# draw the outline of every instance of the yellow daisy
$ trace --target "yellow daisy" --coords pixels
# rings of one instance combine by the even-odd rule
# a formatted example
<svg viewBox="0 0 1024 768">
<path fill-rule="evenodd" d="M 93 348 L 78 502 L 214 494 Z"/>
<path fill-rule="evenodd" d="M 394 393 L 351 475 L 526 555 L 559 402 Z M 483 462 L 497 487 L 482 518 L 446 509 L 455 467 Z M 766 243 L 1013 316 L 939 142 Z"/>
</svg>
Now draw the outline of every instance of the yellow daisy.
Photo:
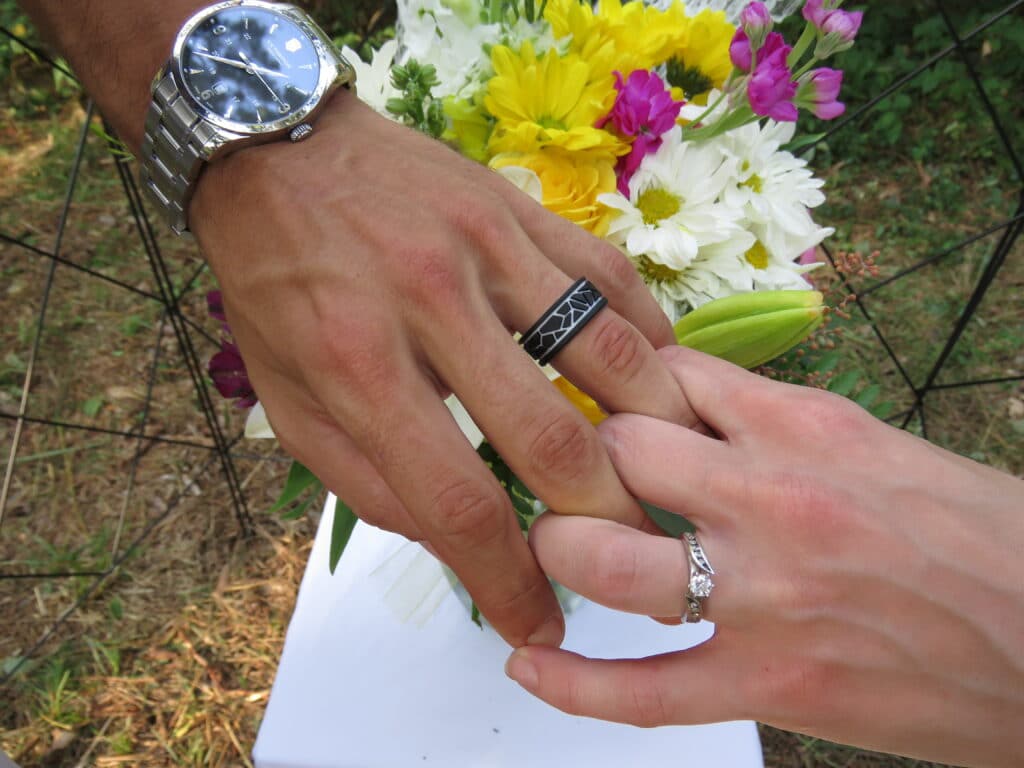
<svg viewBox="0 0 1024 768">
<path fill-rule="evenodd" d="M 630 147 L 610 132 L 596 128 L 595 124 L 611 110 L 617 94 L 611 72 L 572 52 L 561 57 L 553 48 L 538 58 L 530 42 L 525 42 L 518 53 L 505 46 L 496 46 L 492 52 L 492 64 L 496 74 L 488 83 L 484 105 L 497 122 L 488 144 L 490 153 L 513 152 L 531 153 L 547 146 L 556 146 L 573 152 L 588 151 L 614 155 L 626 154 Z"/>
<path fill-rule="evenodd" d="M 667 79 L 674 88 L 674 99 L 684 95 L 687 100 L 700 104 L 706 103 L 707 93 L 713 88 L 721 88 L 733 69 L 729 54 L 729 47 L 737 28 L 727 21 L 724 12 L 705 10 L 692 17 L 685 17 L 676 2 L 667 13 L 682 16 L 685 32 L 680 43 L 670 54 L 667 70 Z"/>
<path fill-rule="evenodd" d="M 549 0 L 545 12 L 545 19 L 550 23 L 556 40 L 571 37 L 570 50 L 591 61 L 596 51 L 604 51 L 610 71 L 619 71 L 625 77 L 637 69 L 649 69 L 662 63 L 682 44 L 685 33 L 680 11 L 674 14 L 646 5 L 639 0 L 602 0 L 596 14 L 588 3 L 582 3 L 577 0 Z"/>
</svg>

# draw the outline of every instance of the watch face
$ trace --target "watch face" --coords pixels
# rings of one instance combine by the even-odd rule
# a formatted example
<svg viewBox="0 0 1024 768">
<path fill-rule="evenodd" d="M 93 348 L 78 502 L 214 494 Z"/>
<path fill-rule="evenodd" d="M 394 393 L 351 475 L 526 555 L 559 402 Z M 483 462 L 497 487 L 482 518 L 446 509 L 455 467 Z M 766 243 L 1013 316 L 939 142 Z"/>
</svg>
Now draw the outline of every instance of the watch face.
<svg viewBox="0 0 1024 768">
<path fill-rule="evenodd" d="M 311 37 L 294 21 L 284 15 L 264 8 L 241 5 L 224 8 L 202 21 L 190 32 L 181 49 L 180 74 L 189 93 L 211 115 L 233 123 L 252 126 L 257 130 L 285 120 L 306 105 L 314 95 L 320 76 L 320 59 Z"/>
</svg>

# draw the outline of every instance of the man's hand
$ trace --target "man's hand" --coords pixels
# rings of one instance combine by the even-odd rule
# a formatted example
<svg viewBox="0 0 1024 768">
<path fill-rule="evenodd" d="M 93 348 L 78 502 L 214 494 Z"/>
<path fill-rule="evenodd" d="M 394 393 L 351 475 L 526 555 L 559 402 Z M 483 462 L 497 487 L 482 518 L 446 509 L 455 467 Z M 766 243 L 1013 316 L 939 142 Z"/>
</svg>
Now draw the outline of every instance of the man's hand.
<svg viewBox="0 0 1024 768">
<path fill-rule="evenodd" d="M 253 147 L 209 165 L 190 210 L 193 229 L 221 285 L 231 326 L 243 352 L 254 386 L 284 447 L 318 475 L 366 521 L 427 543 L 455 570 L 491 623 L 512 644 L 559 644 L 564 628 L 556 600 L 524 541 L 505 492 L 460 433 L 441 400 L 453 390 L 515 472 L 540 498 L 562 513 L 603 515 L 635 527 L 648 525 L 645 515 L 620 482 L 594 429 L 550 384 L 509 333 L 526 329 L 581 275 L 595 283 L 611 302 L 553 361 L 557 368 L 612 411 L 632 411 L 692 426 L 696 420 L 652 345 L 672 342 L 671 327 L 628 261 L 614 248 L 544 210 L 496 174 L 457 155 L 441 144 L 387 121 L 344 92 L 337 94 L 309 141 Z"/>
</svg>

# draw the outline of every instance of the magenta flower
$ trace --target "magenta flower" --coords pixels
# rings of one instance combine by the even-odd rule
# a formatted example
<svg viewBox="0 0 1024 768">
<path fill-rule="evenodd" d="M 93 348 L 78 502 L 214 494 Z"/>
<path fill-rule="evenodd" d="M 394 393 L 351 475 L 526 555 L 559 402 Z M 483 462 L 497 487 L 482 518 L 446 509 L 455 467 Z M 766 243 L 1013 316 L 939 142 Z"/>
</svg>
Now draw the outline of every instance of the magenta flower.
<svg viewBox="0 0 1024 768">
<path fill-rule="evenodd" d="M 618 95 L 610 113 L 597 123 L 597 127 L 604 127 L 609 121 L 620 136 L 633 138 L 630 154 L 620 157 L 616 168 L 619 192 L 627 196 L 629 181 L 646 155 L 656 152 L 661 145 L 661 136 L 673 127 L 684 102 L 672 100 L 670 92 L 657 74 L 646 70 L 634 70 L 624 82 L 620 72 L 615 72 Z"/>
<path fill-rule="evenodd" d="M 851 48 L 862 23 L 863 12 L 857 11 L 849 12 L 839 9 L 835 0 L 813 0 L 807 0 L 803 10 L 804 18 L 816 27 L 823 36 L 816 52 L 819 58 L 825 58 L 833 54 Z"/>
<path fill-rule="evenodd" d="M 792 74 L 787 64 L 787 58 L 791 50 L 779 33 L 773 32 L 767 36 L 765 43 L 757 53 L 756 65 L 747 85 L 747 94 L 751 108 L 757 115 L 769 117 L 778 121 L 793 122 L 797 120 L 798 112 L 793 100 L 797 90 L 797 84 L 792 81 Z"/>
<path fill-rule="evenodd" d="M 227 320 L 222 297 L 222 292 L 218 290 L 208 291 L 206 298 L 208 310 L 211 317 L 219 321 L 226 327 Z"/>
<path fill-rule="evenodd" d="M 736 32 L 730 44 L 729 52 L 731 61 L 734 67 L 744 73 L 749 73 L 753 63 L 753 48 L 749 37 L 745 30 L 740 27 Z"/>
<path fill-rule="evenodd" d="M 818 118 L 824 120 L 831 120 L 845 113 L 845 105 L 838 98 L 843 79 L 843 72 L 827 68 L 819 68 L 812 71 L 800 78 L 795 101 L 798 106 L 809 110 Z"/>
<path fill-rule="evenodd" d="M 224 397 L 230 399 L 236 399 L 235 407 L 248 408 L 256 404 L 258 399 L 250 382 L 245 364 L 238 347 L 232 342 L 226 339 L 221 341 L 221 351 L 212 356 L 208 365 L 208 372 L 219 393 Z"/>
<path fill-rule="evenodd" d="M 250 382 L 245 364 L 237 345 L 231 339 L 231 332 L 227 322 L 221 290 L 207 292 L 207 305 L 210 316 L 219 321 L 226 336 L 221 342 L 221 350 L 213 355 L 208 364 L 208 372 L 219 393 L 224 397 L 230 399 L 237 399 L 236 406 L 240 408 L 249 408 L 256 404 L 258 399 Z"/>
</svg>

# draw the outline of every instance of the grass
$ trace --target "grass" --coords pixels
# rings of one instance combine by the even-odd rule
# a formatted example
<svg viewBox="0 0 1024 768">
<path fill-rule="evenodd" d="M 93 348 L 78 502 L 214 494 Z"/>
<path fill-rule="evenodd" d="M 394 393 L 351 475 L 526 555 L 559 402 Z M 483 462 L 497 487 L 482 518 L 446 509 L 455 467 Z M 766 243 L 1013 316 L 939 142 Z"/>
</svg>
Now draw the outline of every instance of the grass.
<svg viewBox="0 0 1024 768">
<path fill-rule="evenodd" d="M 217 468 L 203 470 L 207 451 L 176 445 L 152 445 L 70 429 L 28 425 L 22 438 L 8 518 L 0 531 L 0 570 L 20 573 L 104 569 L 148 523 L 155 533 L 95 590 L 61 633 L 23 666 L 10 687 L 0 693 L 0 747 L 24 766 L 245 766 L 266 701 L 314 528 L 311 520 L 285 522 L 259 515 L 255 538 L 240 541 Z M 1007 216 L 1019 202 L 1012 172 L 963 81 L 949 72 L 904 99 L 895 100 L 819 149 L 813 163 L 829 181 L 829 202 L 817 218 L 838 227 L 833 248 L 863 253 L 879 247 L 882 278 Z M 139 426 L 153 349 L 160 348 L 149 433 L 201 443 L 205 440 L 183 364 L 155 302 L 63 266 L 57 269 L 33 385 L 31 414 L 126 431 Z M 83 115 L 81 98 L 19 52 L 0 48 L 0 231 L 51 248 Z M 915 384 L 922 383 L 994 245 L 993 236 L 864 299 Z M 92 133 L 62 253 L 66 259 L 146 292 L 155 290 L 102 137 Z M 1019 383 L 933 392 L 926 400 L 929 436 L 940 444 L 1018 474 L 1024 472 L 1024 387 Z M 1020 244 L 953 353 L 942 383 L 1024 373 L 1024 253 Z M 0 410 L 16 411 L 35 335 L 37 311 L 49 263 L 0 244 Z M 0 669 L 17 662 L 50 622 L 93 585 L 92 578 L 0 581 Z M 892 15 L 917 13 L 913 3 L 887 5 L 865 37 L 881 36 L 851 73 L 852 97 L 863 99 L 933 48 L 941 35 L 930 18 L 899 25 Z M 889 402 L 896 413 L 911 403 L 907 388 L 862 315 L 834 324 L 831 353 L 855 396 L 877 386 L 875 405 Z M 921 766 L 925 763 L 869 753 L 764 727 L 761 734 L 770 768 L 821 766 Z M 1023 125 L 1021 107 L 1004 86 L 1021 78 L 1015 20 L 1007 19 L 974 44 L 973 54 L 1010 124 Z M 389 21 L 374 5 L 320 0 L 317 13 L 339 37 L 352 28 L 381 32 Z M 258 457 L 238 462 L 253 509 L 266 510 L 283 480 L 283 465 Z M 201 266 L 195 251 L 167 238 L 161 243 L 178 279 Z M 202 291 L 213 284 L 206 274 L 186 301 L 187 315 L 215 334 L 202 305 Z M 995 3 L 964 3 L 957 20 L 966 29 Z M 0 455 L 6 457 L 13 431 L 11 421 L 0 420 Z M 10 0 L 0 0 L 0 23 L 19 21 Z M 239 427 L 239 414 L 225 406 L 220 414 L 229 432 Z M 134 491 L 127 502 L 128 479 L 135 466 Z"/>
</svg>

